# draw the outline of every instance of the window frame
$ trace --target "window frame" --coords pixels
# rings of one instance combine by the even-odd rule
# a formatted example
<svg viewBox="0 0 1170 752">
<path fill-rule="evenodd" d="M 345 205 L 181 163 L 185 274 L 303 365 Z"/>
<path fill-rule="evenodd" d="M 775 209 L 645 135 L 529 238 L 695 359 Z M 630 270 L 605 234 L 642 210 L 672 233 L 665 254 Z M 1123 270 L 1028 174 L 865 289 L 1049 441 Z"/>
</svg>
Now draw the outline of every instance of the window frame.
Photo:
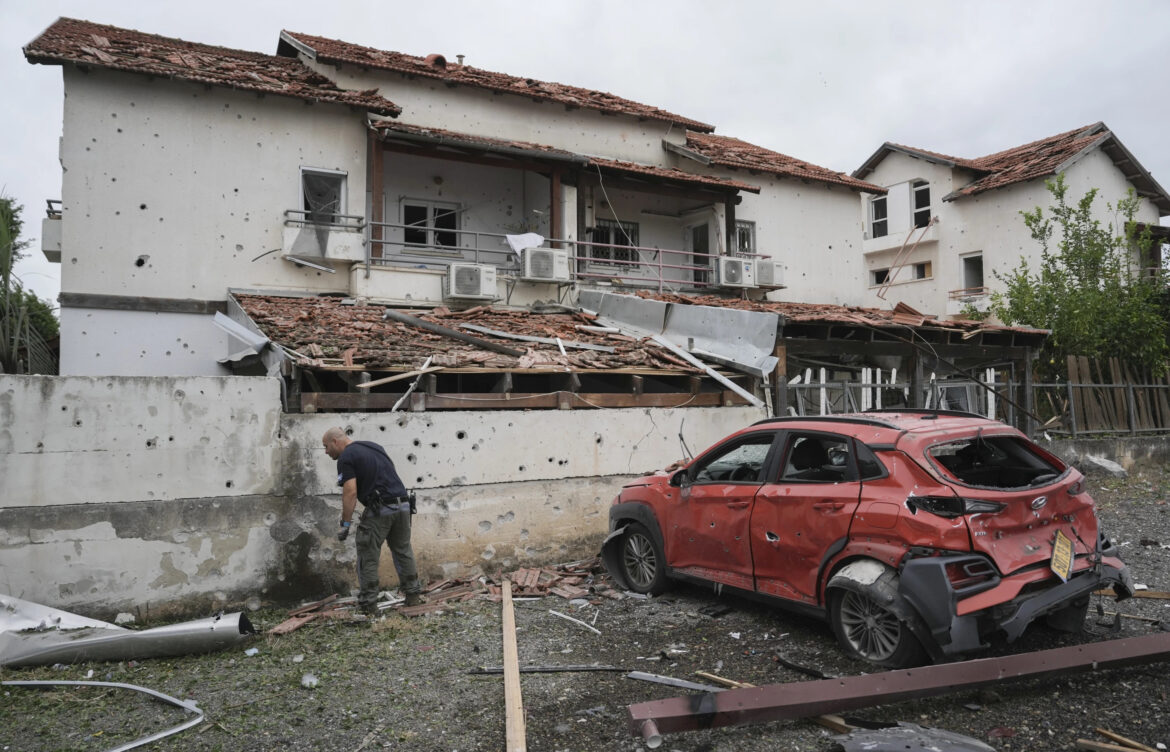
<svg viewBox="0 0 1170 752">
<path fill-rule="evenodd" d="M 306 224 L 319 225 L 339 225 L 344 224 L 342 217 L 348 213 L 348 172 L 333 169 L 301 166 L 299 171 L 300 179 L 301 202 L 303 220 Z M 327 214 L 311 208 L 306 183 L 306 177 L 320 177 L 338 179 L 338 207 Z M 329 216 L 328 221 L 318 221 L 318 216 Z"/>
<path fill-rule="evenodd" d="M 735 227 L 736 253 L 740 254 L 755 255 L 757 252 L 757 243 L 756 222 L 747 220 L 735 220 Z M 742 247 L 743 233 L 746 233 L 748 238 L 747 248 Z"/>
<path fill-rule="evenodd" d="M 877 238 L 888 236 L 889 222 L 888 203 L 886 195 L 870 197 L 868 204 L 868 221 L 870 238 Z M 877 208 L 880 203 L 882 216 L 877 218 Z M 881 231 L 877 231 L 880 223 Z"/>
<path fill-rule="evenodd" d="M 403 235 L 403 248 L 413 253 L 446 256 L 462 256 L 462 247 L 460 243 L 462 208 L 461 203 L 403 196 L 399 201 L 398 215 Z M 427 211 L 426 226 L 408 226 L 406 215 L 408 206 L 423 208 Z M 436 216 L 435 209 L 448 210 L 455 218 L 454 228 L 437 228 L 434 223 Z M 453 245 L 438 243 L 438 234 L 453 233 L 455 241 Z M 410 232 L 426 232 L 426 241 L 421 243 L 407 239 Z"/>
<path fill-rule="evenodd" d="M 720 445 L 698 457 L 685 471 L 688 485 L 739 484 L 762 484 L 767 477 L 771 477 L 776 456 L 778 431 L 772 430 L 758 431 L 737 437 Z M 707 469 L 710 465 L 731 453 L 749 444 L 764 446 L 767 442 L 767 447 L 759 470 L 755 479 L 697 479 L 699 472 Z"/>
<path fill-rule="evenodd" d="M 628 266 L 627 262 L 633 263 L 639 260 L 635 247 L 640 244 L 640 230 L 639 223 L 606 218 L 595 218 L 590 240 L 594 243 L 599 243 L 608 247 L 591 246 L 590 254 L 592 262 L 614 266 Z M 604 229 L 609 240 L 604 241 L 598 239 L 598 232 Z M 619 239 L 631 243 L 625 246 L 614 241 Z"/>
<path fill-rule="evenodd" d="M 911 217 L 913 228 L 924 228 L 929 225 L 932 215 L 930 192 L 930 185 L 928 181 L 919 179 L 911 182 Z M 925 206 L 919 206 L 919 197 L 925 193 L 926 201 Z"/>
</svg>

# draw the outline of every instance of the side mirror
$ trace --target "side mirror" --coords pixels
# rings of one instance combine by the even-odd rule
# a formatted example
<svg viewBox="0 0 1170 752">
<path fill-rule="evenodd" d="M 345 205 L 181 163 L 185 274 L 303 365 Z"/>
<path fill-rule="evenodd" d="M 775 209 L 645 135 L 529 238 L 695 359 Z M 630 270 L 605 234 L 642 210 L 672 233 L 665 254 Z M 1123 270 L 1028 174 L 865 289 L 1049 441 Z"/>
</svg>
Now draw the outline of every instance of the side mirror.
<svg viewBox="0 0 1170 752">
<path fill-rule="evenodd" d="M 681 488 L 690 485 L 690 483 L 686 468 L 678 471 L 671 476 L 669 483 L 672 486 Z"/>
</svg>

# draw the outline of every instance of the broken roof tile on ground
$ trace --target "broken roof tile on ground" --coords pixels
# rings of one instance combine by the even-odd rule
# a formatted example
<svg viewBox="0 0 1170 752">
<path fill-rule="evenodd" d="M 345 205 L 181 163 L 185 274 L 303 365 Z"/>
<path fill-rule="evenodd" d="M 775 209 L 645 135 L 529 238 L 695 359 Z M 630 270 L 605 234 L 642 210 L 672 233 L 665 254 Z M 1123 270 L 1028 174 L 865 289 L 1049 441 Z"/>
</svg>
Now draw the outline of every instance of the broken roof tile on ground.
<svg viewBox="0 0 1170 752">
<path fill-rule="evenodd" d="M 245 312 L 267 337 L 302 356 L 300 364 L 311 368 L 350 367 L 371 370 L 407 371 L 421 367 L 430 357 L 432 365 L 451 369 L 464 368 L 537 371 L 647 369 L 698 374 L 699 370 L 677 358 L 660 346 L 619 335 L 584 330 L 594 322 L 587 314 L 578 312 L 538 313 L 522 310 L 505 310 L 482 306 L 458 312 L 443 308 L 411 313 L 417 318 L 458 331 L 463 323 L 481 327 L 467 332 L 525 352 L 519 357 L 501 354 L 402 323 L 382 319 L 387 306 L 376 304 L 357 304 L 334 297 L 287 297 L 235 294 L 235 298 Z M 483 328 L 523 336 L 551 339 L 553 343 L 522 341 L 483 333 Z M 614 350 L 565 348 L 563 352 L 556 342 L 582 343 Z"/>
</svg>

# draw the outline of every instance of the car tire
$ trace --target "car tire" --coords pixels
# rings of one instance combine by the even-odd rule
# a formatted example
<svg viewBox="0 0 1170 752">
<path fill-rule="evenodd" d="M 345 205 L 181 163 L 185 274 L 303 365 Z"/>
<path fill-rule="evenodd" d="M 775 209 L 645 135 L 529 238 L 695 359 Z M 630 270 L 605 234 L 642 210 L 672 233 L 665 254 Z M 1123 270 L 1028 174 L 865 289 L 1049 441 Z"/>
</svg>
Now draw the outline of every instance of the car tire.
<svg viewBox="0 0 1170 752">
<path fill-rule="evenodd" d="M 857 589 L 835 588 L 830 593 L 830 619 L 833 632 L 844 649 L 851 657 L 887 668 L 904 668 L 921 665 L 927 661 L 926 652 L 910 628 L 893 613 L 881 605 L 880 598 L 871 584 Z"/>
<path fill-rule="evenodd" d="M 661 547 L 655 538 L 645 526 L 636 522 L 631 522 L 627 526 L 622 538 L 620 553 L 620 564 L 623 575 L 632 591 L 637 593 L 656 595 L 666 590 L 667 582 L 665 558 Z"/>
</svg>

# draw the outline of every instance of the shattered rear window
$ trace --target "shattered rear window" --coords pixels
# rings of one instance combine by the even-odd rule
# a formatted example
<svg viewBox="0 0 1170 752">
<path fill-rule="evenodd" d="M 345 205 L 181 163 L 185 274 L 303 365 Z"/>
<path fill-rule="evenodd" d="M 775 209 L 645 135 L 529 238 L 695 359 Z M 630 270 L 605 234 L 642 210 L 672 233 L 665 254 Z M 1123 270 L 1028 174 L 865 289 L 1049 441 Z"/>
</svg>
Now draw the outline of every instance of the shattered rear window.
<svg viewBox="0 0 1170 752">
<path fill-rule="evenodd" d="M 926 453 L 932 462 L 944 475 L 965 485 L 1001 489 L 1015 489 L 1039 486 L 1057 479 L 1067 469 L 1057 462 L 1052 461 L 1029 442 L 1016 436 L 976 436 L 946 442 L 929 448 Z"/>
</svg>

